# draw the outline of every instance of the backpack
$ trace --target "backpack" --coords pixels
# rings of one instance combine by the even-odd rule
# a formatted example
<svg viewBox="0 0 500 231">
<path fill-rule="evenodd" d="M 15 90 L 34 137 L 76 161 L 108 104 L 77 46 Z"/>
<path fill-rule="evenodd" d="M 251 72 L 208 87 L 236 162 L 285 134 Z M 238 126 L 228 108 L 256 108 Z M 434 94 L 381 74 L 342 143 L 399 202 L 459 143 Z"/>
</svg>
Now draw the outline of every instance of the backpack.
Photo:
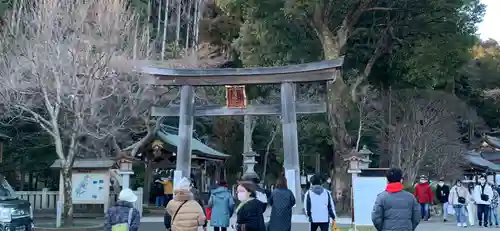
<svg viewBox="0 0 500 231">
<path fill-rule="evenodd" d="M 121 223 L 113 225 L 111 230 L 114 231 L 128 231 L 132 221 L 133 208 L 130 208 L 128 214 L 128 216 L 127 223 Z"/>
</svg>

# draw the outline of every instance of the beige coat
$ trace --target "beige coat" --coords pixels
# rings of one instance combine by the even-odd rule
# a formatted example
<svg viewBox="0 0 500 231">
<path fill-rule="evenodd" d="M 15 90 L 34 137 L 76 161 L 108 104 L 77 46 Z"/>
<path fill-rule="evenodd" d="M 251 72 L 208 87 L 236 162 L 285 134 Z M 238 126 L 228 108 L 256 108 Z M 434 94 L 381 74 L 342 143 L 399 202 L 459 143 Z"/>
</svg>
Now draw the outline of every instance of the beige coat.
<svg viewBox="0 0 500 231">
<path fill-rule="evenodd" d="M 197 231 L 199 226 L 202 226 L 205 222 L 206 217 L 205 216 L 202 208 L 197 201 L 193 200 L 193 194 L 188 190 L 179 190 L 174 190 L 175 198 L 169 202 L 165 210 L 173 217 L 175 213 L 183 202 L 187 201 L 179 210 L 175 218 L 172 222 L 171 229 L 173 231 Z"/>
<path fill-rule="evenodd" d="M 451 205 L 460 205 L 459 201 L 458 203 L 458 199 L 459 197 L 463 197 L 467 200 L 466 203 L 467 204 L 470 197 L 468 189 L 463 186 L 459 187 L 458 188 L 455 184 L 450 190 L 450 192 L 448 200 Z"/>
</svg>

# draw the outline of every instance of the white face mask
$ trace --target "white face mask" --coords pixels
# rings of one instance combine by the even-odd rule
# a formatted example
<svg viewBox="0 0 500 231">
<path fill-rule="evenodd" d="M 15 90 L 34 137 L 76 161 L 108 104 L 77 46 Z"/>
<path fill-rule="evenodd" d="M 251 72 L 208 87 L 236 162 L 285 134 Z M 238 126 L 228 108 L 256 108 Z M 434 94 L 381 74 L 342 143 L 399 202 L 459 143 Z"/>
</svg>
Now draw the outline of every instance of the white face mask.
<svg viewBox="0 0 500 231">
<path fill-rule="evenodd" d="M 480 179 L 479 182 L 480 184 L 484 184 L 486 181 L 484 179 Z"/>
<path fill-rule="evenodd" d="M 248 193 L 246 192 L 238 192 L 237 197 L 239 201 L 244 201 L 248 199 Z"/>
<path fill-rule="evenodd" d="M 421 178 L 420 183 L 425 183 L 426 182 L 423 178 L 422 180 Z"/>
<path fill-rule="evenodd" d="M 443 186 L 444 184 L 444 182 L 439 182 L 439 184 L 438 182 L 439 186 Z"/>
</svg>

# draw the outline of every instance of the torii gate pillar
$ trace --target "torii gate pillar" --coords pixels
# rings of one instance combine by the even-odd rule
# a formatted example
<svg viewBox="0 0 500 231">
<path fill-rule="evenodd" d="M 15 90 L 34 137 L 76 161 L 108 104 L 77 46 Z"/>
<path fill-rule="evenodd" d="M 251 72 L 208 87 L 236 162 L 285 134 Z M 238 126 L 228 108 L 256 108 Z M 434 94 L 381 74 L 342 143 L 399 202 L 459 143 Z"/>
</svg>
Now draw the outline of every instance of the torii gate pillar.
<svg viewBox="0 0 500 231">
<path fill-rule="evenodd" d="M 281 83 L 281 95 L 282 127 L 283 137 L 284 159 L 285 176 L 287 180 L 288 187 L 294 194 L 296 200 L 296 204 L 294 213 L 301 213 L 303 208 L 302 199 L 302 193 L 300 181 L 300 164 L 298 146 L 297 124 L 296 113 L 296 109 L 295 84 L 290 82 Z"/>
<path fill-rule="evenodd" d="M 174 185 L 183 177 L 189 178 L 191 173 L 191 167 L 192 137 L 193 133 L 194 113 L 194 87 L 189 85 L 183 85 L 181 88 L 181 103 L 179 113 L 179 139 L 180 139 L 177 151 L 176 169 L 174 173 Z"/>
</svg>

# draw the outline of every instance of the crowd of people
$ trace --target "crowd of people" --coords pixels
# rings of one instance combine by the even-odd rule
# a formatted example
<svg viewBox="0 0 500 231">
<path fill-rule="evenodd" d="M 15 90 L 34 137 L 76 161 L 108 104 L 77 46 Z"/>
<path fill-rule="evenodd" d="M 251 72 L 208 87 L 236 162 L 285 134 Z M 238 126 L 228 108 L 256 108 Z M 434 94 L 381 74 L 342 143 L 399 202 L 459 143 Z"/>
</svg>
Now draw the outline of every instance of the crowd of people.
<svg viewBox="0 0 500 231">
<path fill-rule="evenodd" d="M 208 202 L 204 204 L 193 181 L 187 178 L 183 178 L 172 188 L 170 178 L 162 182 L 164 195 L 169 199 L 166 205 L 165 214 L 165 226 L 167 230 L 176 231 L 197 231 L 201 226 L 206 230 L 208 224 L 213 227 L 215 231 L 227 231 L 229 227 L 237 231 L 292 231 L 292 211 L 295 204 L 295 198 L 293 192 L 288 189 L 286 177 L 282 176 L 277 180 L 276 187 L 271 192 L 262 188 L 258 178 L 254 177 L 240 180 L 236 189 L 235 198 L 230 191 L 226 182 L 221 180 L 211 189 Z M 387 171 L 386 177 L 388 183 L 385 190 L 378 195 L 372 210 L 372 221 L 377 231 L 414 231 L 420 222 L 428 220 L 432 214 L 430 207 L 437 204 L 442 212 L 442 220 L 447 223 L 449 214 L 454 213 L 458 227 L 465 227 L 477 224 L 485 227 L 498 226 L 499 189 L 496 185 L 488 183 L 485 176 L 479 177 L 478 183 L 467 185 L 458 179 L 451 187 L 445 183 L 444 179 L 440 179 L 434 191 L 425 176 L 420 177 L 420 182 L 415 185 L 415 190 L 413 194 L 405 190 L 403 184 L 403 173 L 400 169 L 392 168 Z M 304 195 L 304 211 L 309 220 L 311 231 L 326 231 L 331 229 L 336 217 L 335 204 L 330 191 L 324 188 L 322 177 L 316 175 L 310 178 L 310 187 Z M 105 218 L 105 231 L 138 231 L 140 216 L 139 211 L 133 207 L 133 203 L 138 199 L 131 189 L 124 189 L 120 192 L 117 204 L 109 209 Z M 269 223 L 264 223 L 264 213 L 269 206 L 271 210 Z M 157 205 L 164 206 L 159 198 Z M 237 216 L 235 220 L 230 219 L 233 215 Z"/>
<path fill-rule="evenodd" d="M 287 179 L 282 175 L 277 181 L 276 185 L 272 192 L 263 188 L 257 177 L 245 178 L 238 182 L 235 199 L 228 188 L 227 183 L 223 180 L 218 181 L 210 192 L 208 203 L 203 202 L 192 180 L 183 177 L 173 188 L 171 178 L 155 181 L 163 186 L 158 191 L 156 205 L 161 208 L 166 202 L 165 217 L 165 229 L 172 231 L 197 231 L 201 226 L 206 231 L 208 220 L 215 231 L 226 231 L 230 228 L 237 231 L 292 231 L 292 211 L 295 204 L 295 198 L 293 192 L 287 188 Z M 335 205 L 330 192 L 322 186 L 322 176 L 313 176 L 310 181 L 312 185 L 305 195 L 305 212 L 309 218 L 311 230 L 318 230 L 325 231 L 330 230 L 330 221 L 335 219 Z M 129 188 L 121 190 L 117 203 L 107 211 L 105 218 L 105 231 L 138 231 L 140 220 L 139 211 L 132 206 L 138 197 Z M 264 213 L 268 207 L 272 208 L 269 223 L 264 223 Z M 231 217 L 236 214 L 236 219 L 232 222 Z"/>
<path fill-rule="evenodd" d="M 448 214 L 455 214 L 457 225 L 459 227 L 475 226 L 477 220 L 478 226 L 491 227 L 499 227 L 498 219 L 499 193 L 499 188 L 494 183 L 488 183 L 485 176 L 480 176 L 477 183 L 471 183 L 467 186 L 460 180 L 455 181 L 452 187 L 448 186 L 444 181 L 444 179 L 440 179 L 434 192 L 426 176 L 421 176 L 419 182 L 415 186 L 415 190 L 413 195 L 405 190 L 402 183 L 403 174 L 400 169 L 393 168 L 388 171 L 387 176 L 388 184 L 385 191 L 378 195 L 372 213 L 372 221 L 377 230 L 382 231 L 414 231 L 421 220 L 426 221 L 431 217 L 430 208 L 432 204 L 437 204 L 442 212 L 443 222 L 448 222 Z"/>
<path fill-rule="evenodd" d="M 473 183 L 469 182 L 468 185 L 460 180 L 455 181 L 452 187 L 445 184 L 444 179 L 440 179 L 435 191 L 433 192 L 426 176 L 421 176 L 420 181 L 415 187 L 415 196 L 419 204 L 421 211 L 421 218 L 425 221 L 429 219 L 431 215 L 429 208 L 431 204 L 435 203 L 434 196 L 436 197 L 442 216 L 444 222 L 448 221 L 448 215 L 455 214 L 458 227 L 464 227 L 477 225 L 486 227 L 491 226 L 499 227 L 498 217 L 499 197 L 500 190 L 496 184 L 488 183 L 485 176 L 480 176 L 477 183 Z"/>
</svg>

